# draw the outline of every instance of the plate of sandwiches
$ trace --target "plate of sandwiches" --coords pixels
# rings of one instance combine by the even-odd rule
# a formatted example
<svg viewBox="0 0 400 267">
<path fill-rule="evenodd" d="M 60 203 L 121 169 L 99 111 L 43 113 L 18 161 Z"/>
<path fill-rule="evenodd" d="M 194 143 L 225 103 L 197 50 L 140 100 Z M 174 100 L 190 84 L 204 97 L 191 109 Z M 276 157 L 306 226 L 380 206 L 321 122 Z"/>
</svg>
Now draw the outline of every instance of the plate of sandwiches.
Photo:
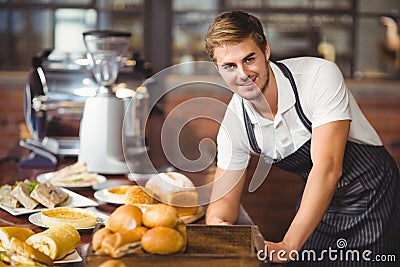
<svg viewBox="0 0 400 267">
<path fill-rule="evenodd" d="M 106 177 L 92 172 L 87 172 L 87 164 L 84 162 L 76 162 L 75 164 L 69 165 L 57 171 L 39 174 L 36 178 L 37 181 L 41 183 L 46 182 L 50 182 L 57 186 L 69 188 L 78 188 L 89 187 L 101 184 L 107 181 Z"/>
<path fill-rule="evenodd" d="M 149 207 L 154 204 L 160 203 L 165 203 L 175 207 L 177 209 L 179 217 L 186 223 L 191 223 L 204 216 L 205 211 L 203 207 L 198 205 L 198 193 L 192 181 L 186 176 L 177 172 L 168 172 L 166 173 L 160 173 L 149 178 L 144 187 L 136 185 L 124 185 L 100 190 L 95 192 L 94 197 L 101 201 L 117 204 L 129 204 L 138 206 L 143 212 Z"/>
<path fill-rule="evenodd" d="M 4 185 L 0 187 L 0 208 L 15 216 L 33 213 L 57 207 L 92 207 L 100 205 L 97 202 L 65 188 L 58 187 L 49 182 L 41 183 L 28 180 L 18 181 L 13 185 Z"/>
</svg>

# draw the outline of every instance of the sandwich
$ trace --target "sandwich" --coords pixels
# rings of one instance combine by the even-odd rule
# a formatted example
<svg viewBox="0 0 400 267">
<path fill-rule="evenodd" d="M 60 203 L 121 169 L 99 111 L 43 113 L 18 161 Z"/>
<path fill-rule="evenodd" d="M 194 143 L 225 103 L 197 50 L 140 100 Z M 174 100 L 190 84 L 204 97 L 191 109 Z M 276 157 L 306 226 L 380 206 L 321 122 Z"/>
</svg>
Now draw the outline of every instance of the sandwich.
<svg viewBox="0 0 400 267">
<path fill-rule="evenodd" d="M 67 166 L 53 173 L 49 181 L 60 186 L 67 186 L 77 184 L 84 186 L 90 186 L 95 184 L 99 181 L 97 179 L 98 173 L 89 173 L 87 170 L 87 162 L 77 162 Z"/>
<path fill-rule="evenodd" d="M 29 237 L 35 234 L 32 230 L 26 228 L 22 228 L 10 226 L 6 227 L 0 227 L 0 251 L 5 251 L 5 254 L 2 255 L 1 260 L 5 265 L 22 266 L 53 266 L 53 260 L 49 257 L 36 249 L 32 247 L 25 242 Z"/>
<path fill-rule="evenodd" d="M 33 209 L 40 203 L 30 197 L 30 187 L 28 183 L 29 182 L 18 182 L 11 192 L 10 191 L 11 196 L 12 196 L 16 199 L 27 209 Z"/>
<path fill-rule="evenodd" d="M 13 189 L 11 185 L 7 185 L 7 184 L 0 187 L 0 204 L 10 208 L 14 209 L 18 207 L 18 200 L 14 198 L 11 194 L 12 189 Z"/>
<path fill-rule="evenodd" d="M 37 201 L 44 206 L 48 208 L 53 208 L 58 205 L 66 201 L 69 197 L 68 193 L 66 193 L 61 189 L 56 186 L 55 186 L 49 182 L 46 182 L 41 184 L 37 184 L 33 190 L 30 195 L 30 197 Z"/>
</svg>

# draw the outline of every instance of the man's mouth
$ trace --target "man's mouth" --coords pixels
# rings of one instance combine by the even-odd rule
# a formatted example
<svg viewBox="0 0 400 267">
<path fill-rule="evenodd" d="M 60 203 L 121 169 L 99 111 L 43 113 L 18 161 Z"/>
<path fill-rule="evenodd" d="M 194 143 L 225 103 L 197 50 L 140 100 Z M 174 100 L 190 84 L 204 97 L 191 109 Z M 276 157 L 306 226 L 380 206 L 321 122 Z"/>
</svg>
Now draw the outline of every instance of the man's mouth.
<svg viewBox="0 0 400 267">
<path fill-rule="evenodd" d="M 238 83 L 239 86 L 247 87 L 249 86 L 253 86 L 255 83 L 256 77 L 252 78 L 254 79 L 247 79 L 245 83 Z"/>
</svg>

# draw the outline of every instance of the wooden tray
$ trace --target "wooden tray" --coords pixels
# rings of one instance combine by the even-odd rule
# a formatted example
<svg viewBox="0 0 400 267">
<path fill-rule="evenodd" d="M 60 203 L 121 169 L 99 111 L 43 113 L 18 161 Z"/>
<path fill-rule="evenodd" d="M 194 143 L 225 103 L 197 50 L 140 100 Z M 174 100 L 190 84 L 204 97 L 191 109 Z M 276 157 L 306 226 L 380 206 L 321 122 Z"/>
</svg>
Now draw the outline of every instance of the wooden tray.
<svg viewBox="0 0 400 267">
<path fill-rule="evenodd" d="M 254 266 L 265 266 L 262 262 L 257 259 L 257 251 L 264 248 L 264 240 L 257 226 L 212 226 L 196 224 L 187 225 L 187 244 L 185 252 L 166 256 L 148 254 L 141 251 L 136 254 L 127 255 L 118 259 L 128 266 L 191 266 L 221 267 Z M 113 258 L 103 255 L 95 255 L 89 245 L 86 260 L 86 266 L 92 267 L 97 266 L 106 261 Z"/>
</svg>

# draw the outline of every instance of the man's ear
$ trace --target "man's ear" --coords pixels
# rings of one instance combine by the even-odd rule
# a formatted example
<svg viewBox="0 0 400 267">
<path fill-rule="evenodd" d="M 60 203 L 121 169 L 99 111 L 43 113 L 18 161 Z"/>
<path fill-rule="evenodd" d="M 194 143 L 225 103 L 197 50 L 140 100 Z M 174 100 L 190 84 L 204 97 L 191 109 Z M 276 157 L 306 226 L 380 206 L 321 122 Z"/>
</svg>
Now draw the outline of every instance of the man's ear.
<svg viewBox="0 0 400 267">
<path fill-rule="evenodd" d="M 265 55 L 267 62 L 269 60 L 270 56 L 270 48 L 268 44 L 268 40 L 266 43 L 265 50 Z"/>
</svg>

